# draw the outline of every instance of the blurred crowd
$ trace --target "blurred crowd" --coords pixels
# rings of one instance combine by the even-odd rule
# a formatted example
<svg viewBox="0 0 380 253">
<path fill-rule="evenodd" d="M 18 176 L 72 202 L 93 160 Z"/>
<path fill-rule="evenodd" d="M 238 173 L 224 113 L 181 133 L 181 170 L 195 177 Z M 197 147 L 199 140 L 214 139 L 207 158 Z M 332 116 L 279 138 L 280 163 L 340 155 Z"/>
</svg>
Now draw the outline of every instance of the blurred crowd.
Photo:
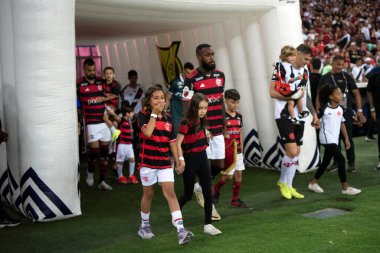
<svg viewBox="0 0 380 253">
<path fill-rule="evenodd" d="M 344 70 L 351 74 L 357 82 L 366 82 L 368 78 L 368 74 L 380 61 L 380 1 L 364 0 L 345 0 L 341 1 L 323 0 L 301 0 L 301 13 L 304 42 L 312 47 L 313 52 L 313 56 L 322 60 L 323 65 L 326 69 L 321 71 L 328 72 L 332 57 L 339 54 L 345 58 L 345 65 Z"/>
</svg>

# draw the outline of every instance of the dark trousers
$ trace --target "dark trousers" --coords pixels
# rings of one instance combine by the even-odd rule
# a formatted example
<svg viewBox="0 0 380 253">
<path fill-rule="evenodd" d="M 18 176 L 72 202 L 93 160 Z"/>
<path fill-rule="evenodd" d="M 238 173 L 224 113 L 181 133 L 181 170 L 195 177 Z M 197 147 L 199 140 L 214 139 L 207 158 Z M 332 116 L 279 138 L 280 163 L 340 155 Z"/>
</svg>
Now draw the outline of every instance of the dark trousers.
<svg viewBox="0 0 380 253">
<path fill-rule="evenodd" d="M 186 164 L 184 173 L 183 174 L 183 179 L 184 191 L 183 195 L 179 199 L 179 203 L 181 210 L 185 204 L 192 199 L 192 198 L 196 176 L 198 176 L 200 185 L 201 184 L 204 201 L 205 225 L 211 224 L 212 206 L 212 201 L 211 178 L 211 173 L 209 165 L 207 158 L 206 151 L 201 151 L 203 152 L 192 153 L 184 156 Z"/>
<path fill-rule="evenodd" d="M 352 112 L 346 111 L 343 115 L 345 119 L 345 122 L 344 122 L 347 132 L 350 144 L 351 144 L 351 148 L 348 150 L 346 150 L 346 154 L 347 160 L 349 165 L 355 165 L 355 149 L 353 140 L 352 136 L 353 122 L 353 118 L 352 120 L 353 115 Z M 344 137 L 341 133 L 340 136 L 340 140 L 343 140 L 343 144 L 344 142 Z M 341 143 L 339 140 L 339 149 L 341 149 Z"/>
<path fill-rule="evenodd" d="M 314 177 L 319 180 L 325 171 L 331 160 L 334 157 L 338 164 L 338 172 L 340 180 L 341 183 L 345 183 L 347 180 L 346 175 L 345 164 L 345 160 L 339 148 L 336 144 L 321 144 L 323 145 L 325 149 L 323 159 L 321 164 L 316 173 Z"/>
</svg>

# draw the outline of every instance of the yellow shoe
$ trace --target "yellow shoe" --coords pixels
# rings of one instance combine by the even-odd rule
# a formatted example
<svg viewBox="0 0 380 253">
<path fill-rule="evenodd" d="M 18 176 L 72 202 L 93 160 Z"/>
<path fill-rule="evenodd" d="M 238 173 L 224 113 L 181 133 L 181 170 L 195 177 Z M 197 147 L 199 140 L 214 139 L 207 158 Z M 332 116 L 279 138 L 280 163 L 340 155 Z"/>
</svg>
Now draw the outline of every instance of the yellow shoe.
<svg viewBox="0 0 380 253">
<path fill-rule="evenodd" d="M 119 136 L 121 132 L 119 129 L 116 129 L 112 136 L 112 142 L 115 142 Z"/>
<path fill-rule="evenodd" d="M 287 185 L 287 184 L 281 182 L 277 182 L 278 187 L 279 185 L 281 195 L 286 199 L 291 199 L 292 197 L 292 195 Z"/>
<path fill-rule="evenodd" d="M 212 221 L 217 221 L 221 220 L 221 216 L 220 215 L 217 211 L 214 205 L 213 204 L 212 211 Z"/>
<path fill-rule="evenodd" d="M 203 208 L 204 206 L 204 202 L 203 193 L 200 191 L 194 191 L 194 194 L 196 198 L 197 203 Z"/>
<path fill-rule="evenodd" d="M 297 192 L 295 188 L 289 188 L 289 190 L 291 194 L 291 196 L 297 199 L 303 199 L 304 197 L 305 196 Z"/>
</svg>

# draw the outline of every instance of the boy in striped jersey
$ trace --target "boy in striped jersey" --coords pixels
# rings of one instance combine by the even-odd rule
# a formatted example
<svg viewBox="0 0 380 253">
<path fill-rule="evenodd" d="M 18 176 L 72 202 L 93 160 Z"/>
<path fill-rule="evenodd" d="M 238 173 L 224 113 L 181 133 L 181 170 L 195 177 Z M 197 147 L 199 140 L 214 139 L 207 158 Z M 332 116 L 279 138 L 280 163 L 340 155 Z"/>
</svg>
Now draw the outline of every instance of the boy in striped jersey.
<svg viewBox="0 0 380 253">
<path fill-rule="evenodd" d="M 118 141 L 116 158 L 117 166 L 117 172 L 118 182 L 126 184 L 126 183 L 130 183 L 137 184 L 138 182 L 137 178 L 134 176 L 135 164 L 135 158 L 133 149 L 132 144 L 132 134 L 130 120 L 133 118 L 134 114 L 133 108 L 129 105 L 128 101 L 123 101 L 121 104 L 121 109 L 122 117 L 119 123 L 119 128 L 121 132 Z M 129 162 L 129 176 L 127 179 L 123 174 L 123 165 L 126 160 L 130 161 Z"/>
<path fill-rule="evenodd" d="M 219 201 L 221 187 L 229 181 L 233 179 L 232 197 L 231 204 L 233 206 L 245 208 L 248 207 L 239 197 L 242 179 L 242 171 L 245 170 L 244 161 L 244 156 L 242 152 L 243 148 L 243 132 L 242 134 L 243 122 L 242 115 L 237 111 L 239 107 L 240 100 L 240 96 L 239 92 L 235 89 L 226 90 L 224 96 L 226 109 L 225 116 L 227 128 L 227 134 L 225 134 L 226 152 L 226 156 L 230 155 L 234 156 L 234 148 L 229 148 L 230 145 L 234 145 L 233 143 L 235 140 L 237 147 L 237 155 L 234 162 L 229 166 L 233 167 L 227 171 L 219 180 L 213 187 L 213 202 L 216 203 Z M 227 152 L 232 152 L 232 154 L 227 154 Z"/>
</svg>

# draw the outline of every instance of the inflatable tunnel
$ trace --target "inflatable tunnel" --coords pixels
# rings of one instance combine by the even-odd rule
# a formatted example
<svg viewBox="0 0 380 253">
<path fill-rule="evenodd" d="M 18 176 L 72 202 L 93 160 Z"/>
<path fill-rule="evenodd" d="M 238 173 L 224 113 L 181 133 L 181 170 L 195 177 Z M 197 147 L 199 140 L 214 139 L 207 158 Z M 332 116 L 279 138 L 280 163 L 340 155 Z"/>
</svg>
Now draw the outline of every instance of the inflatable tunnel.
<svg viewBox="0 0 380 253">
<path fill-rule="evenodd" d="M 198 66 L 195 54 L 196 45 L 206 42 L 214 47 L 216 66 L 226 74 L 226 88 L 236 88 L 241 94 L 241 111 L 244 121 L 244 152 L 247 165 L 278 170 L 284 152 L 273 117 L 273 101 L 268 94 L 273 62 L 277 60 L 281 47 L 286 44 L 296 46 L 302 42 L 300 11 L 298 0 L 148 0 L 67 0 L 63 1 L 35 0 L 2 0 L 0 4 L 0 31 L 1 95 L 0 112 L 4 128 L 9 134 L 9 142 L 1 145 L 0 184 L 1 198 L 32 219 L 42 221 L 66 218 L 81 214 L 78 186 L 78 146 L 75 85 L 76 73 L 75 47 L 93 47 L 101 60 L 100 68 L 110 65 L 115 68 L 117 80 L 126 85 L 128 70 L 135 69 L 139 74 L 139 83 L 146 87 L 158 83 L 163 84 L 175 76 L 173 64 L 179 66 L 187 60 Z M 300 172 L 311 170 L 318 164 L 319 158 L 314 129 L 309 125 L 312 119 L 308 116 L 300 160 Z"/>
</svg>

